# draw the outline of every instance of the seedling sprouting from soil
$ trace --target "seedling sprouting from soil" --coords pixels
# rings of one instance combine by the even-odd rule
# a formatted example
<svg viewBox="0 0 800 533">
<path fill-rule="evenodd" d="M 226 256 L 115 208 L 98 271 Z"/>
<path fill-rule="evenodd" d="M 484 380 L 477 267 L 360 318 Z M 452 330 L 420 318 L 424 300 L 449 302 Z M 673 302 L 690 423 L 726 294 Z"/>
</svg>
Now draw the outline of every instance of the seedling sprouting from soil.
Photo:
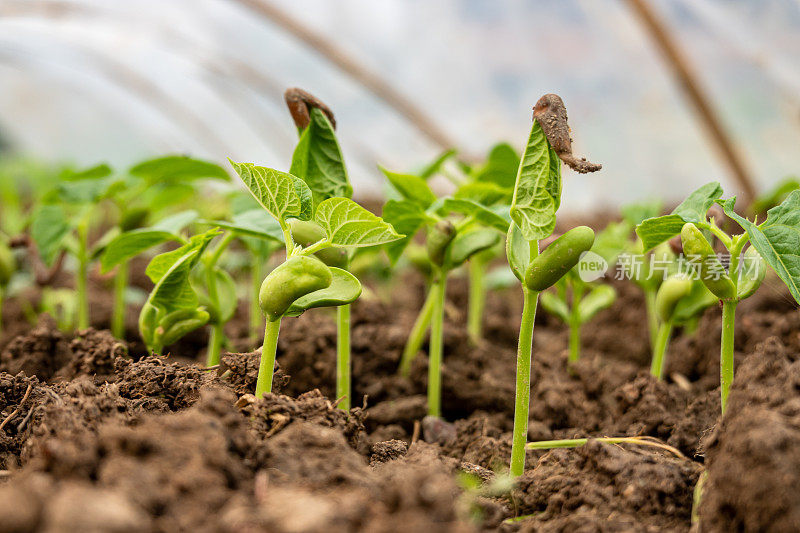
<svg viewBox="0 0 800 533">
<path fill-rule="evenodd" d="M 2 331 L 2 315 L 3 301 L 10 281 L 12 276 L 16 270 L 16 261 L 12 251 L 2 234 L 0 234 L 0 334 Z"/>
<path fill-rule="evenodd" d="M 579 359 L 581 348 L 581 327 L 595 316 L 598 312 L 611 306 L 616 299 L 616 292 L 612 286 L 593 282 L 594 275 L 599 276 L 603 273 L 595 271 L 604 265 L 613 265 L 618 255 L 623 249 L 627 231 L 623 224 L 612 223 L 597 235 L 589 254 L 585 255 L 577 265 L 555 284 L 555 292 L 551 291 L 542 292 L 540 297 L 543 308 L 549 313 L 561 319 L 569 328 L 569 362 L 574 363 Z M 597 265 L 590 264 L 597 261 Z"/>
<path fill-rule="evenodd" d="M 285 100 L 300 135 L 299 141 L 293 154 L 290 173 L 304 182 L 310 190 L 314 207 L 329 200 L 348 200 L 346 211 L 354 207 L 361 211 L 357 216 L 368 220 L 367 212 L 349 200 L 353 192 L 335 132 L 336 123 L 332 111 L 316 97 L 301 89 L 291 88 L 285 92 Z M 320 248 L 313 255 L 327 267 L 348 272 L 356 248 L 380 245 L 401 238 L 392 228 L 379 218 L 372 227 L 367 225 L 354 230 L 357 235 L 360 231 L 364 239 L 359 245 L 340 245 L 335 242 Z M 337 341 L 337 396 L 340 408 L 347 410 L 351 407 L 351 379 L 350 300 L 336 305 Z M 313 247 L 330 240 L 322 223 L 295 216 L 290 223 L 293 241 L 303 247 Z M 382 236 L 367 236 L 371 233 L 382 233 Z"/>
<path fill-rule="evenodd" d="M 647 250 L 679 234 L 682 242 L 684 255 L 708 290 L 721 301 L 723 311 L 720 356 L 720 376 L 722 408 L 724 412 L 731 383 L 734 375 L 733 357 L 734 324 L 736 308 L 739 302 L 753 294 L 764 278 L 767 264 L 772 267 L 789 289 L 796 301 L 800 302 L 800 267 L 796 260 L 797 242 L 800 237 L 800 190 L 793 191 L 778 205 L 768 211 L 766 220 L 760 223 L 742 217 L 734 211 L 735 197 L 722 200 L 722 187 L 716 182 L 701 187 L 693 193 L 669 215 L 645 220 L 636 228 Z M 715 203 L 720 204 L 726 215 L 746 230 L 743 234 L 731 235 L 721 229 L 714 217 L 708 218 L 709 208 Z M 709 240 L 709 236 L 715 237 L 727 252 L 727 267 L 721 262 Z"/>
<path fill-rule="evenodd" d="M 266 276 L 259 290 L 259 304 L 266 318 L 265 334 L 256 388 L 256 397 L 271 391 L 278 337 L 282 317 L 296 316 L 311 308 L 346 305 L 356 300 L 361 292 L 360 282 L 346 270 L 327 265 L 314 254 L 329 248 L 353 248 L 381 245 L 401 238 L 390 225 L 348 198 L 334 197 L 320 200 L 319 192 L 316 200 L 310 186 L 302 179 L 291 174 L 247 163 L 230 162 L 255 199 L 280 225 L 286 248 L 286 260 Z M 293 236 L 292 220 L 310 223 L 321 230 L 322 238 L 306 247 L 301 246 Z M 324 115 L 312 109 L 312 115 Z M 331 185 L 326 180 L 320 184 Z"/>
<path fill-rule="evenodd" d="M 199 261 L 211 240 L 220 233 L 218 229 L 213 229 L 195 236 L 175 250 L 155 256 L 148 265 L 146 273 L 155 285 L 140 312 L 139 321 L 140 334 L 148 349 L 160 354 L 165 346 L 172 344 L 188 333 L 206 324 L 210 317 L 208 311 L 200 304 L 199 299 L 190 282 L 191 271 Z"/>
<path fill-rule="evenodd" d="M 401 200 L 390 199 L 384 207 L 383 216 L 401 232 L 406 233 L 406 238 L 387 246 L 387 252 L 393 262 L 399 257 L 414 235 L 423 228 L 427 229 L 426 251 L 431 270 L 431 282 L 425 302 L 418 316 L 409 338 L 398 371 L 403 375 L 408 375 L 411 363 L 421 346 L 429 323 L 430 329 L 428 376 L 428 413 L 432 416 L 441 417 L 441 366 L 443 354 L 443 328 L 445 295 L 448 274 L 478 254 L 499 244 L 509 225 L 509 221 L 497 206 L 488 207 L 473 199 L 448 197 L 438 199 L 423 177 L 410 174 L 401 174 L 382 169 L 388 180 L 401 196 Z"/>
<path fill-rule="evenodd" d="M 517 355 L 516 392 L 510 475 L 516 477 L 524 472 L 530 393 L 530 376 L 533 327 L 539 293 L 552 286 L 577 264 L 582 253 L 590 249 L 594 241 L 594 231 L 584 226 L 574 228 L 553 241 L 540 255 L 538 241 L 550 236 L 555 228 L 556 212 L 561 202 L 561 162 L 539 120 L 547 123 L 547 129 L 556 135 L 554 142 L 561 147 L 562 155 L 566 153 L 563 134 L 569 135 L 562 100 L 554 95 L 545 95 L 537 105 L 539 116 L 535 113 L 532 129 L 518 170 L 510 212 L 512 220 L 506 240 L 508 262 L 513 272 L 523 285 L 523 308 Z"/>
</svg>

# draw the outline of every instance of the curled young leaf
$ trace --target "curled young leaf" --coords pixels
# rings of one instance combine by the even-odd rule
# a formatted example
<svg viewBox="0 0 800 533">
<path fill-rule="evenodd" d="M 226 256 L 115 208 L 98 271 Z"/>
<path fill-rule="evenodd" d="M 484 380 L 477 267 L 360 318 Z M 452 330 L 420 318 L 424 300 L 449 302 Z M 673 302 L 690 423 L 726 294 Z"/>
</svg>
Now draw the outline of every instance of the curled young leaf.
<svg viewBox="0 0 800 533">
<path fill-rule="evenodd" d="M 501 214 L 490 209 L 471 200 L 452 198 L 445 198 L 442 203 L 442 208 L 438 211 L 446 216 L 453 212 L 472 217 L 479 223 L 487 227 L 494 228 L 504 233 L 508 231 L 510 221 L 502 216 Z"/>
</svg>

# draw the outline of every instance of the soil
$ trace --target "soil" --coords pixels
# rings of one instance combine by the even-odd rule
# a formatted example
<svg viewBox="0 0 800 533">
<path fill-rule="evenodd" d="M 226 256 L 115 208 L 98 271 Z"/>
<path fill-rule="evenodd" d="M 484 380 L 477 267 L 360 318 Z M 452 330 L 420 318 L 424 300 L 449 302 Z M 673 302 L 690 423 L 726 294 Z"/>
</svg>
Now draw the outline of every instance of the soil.
<svg viewBox="0 0 800 533">
<path fill-rule="evenodd" d="M 510 457 L 516 347 L 521 307 L 520 291 L 510 289 L 488 294 L 484 341 L 473 347 L 465 333 L 466 281 L 456 276 L 449 285 L 444 335 L 443 412 L 446 423 L 425 419 L 427 362 L 424 351 L 415 359 L 409 379 L 396 373 L 406 337 L 424 296 L 424 281 L 408 273 L 383 301 L 377 291 L 366 291 L 352 309 L 353 406 L 349 413 L 337 408 L 335 394 L 335 327 L 332 313 L 320 309 L 283 322 L 273 394 L 252 397 L 260 352 L 248 352 L 246 312 L 227 325 L 231 349 L 218 369 L 203 369 L 204 331 L 175 344 L 169 357 L 148 356 L 136 339 L 136 310 L 130 309 L 127 342 L 106 332 L 110 296 L 102 279 L 93 284 L 93 328 L 66 335 L 47 316 L 31 326 L 12 299 L 4 311 L 5 332 L 0 342 L 0 531 L 258 531 L 291 532 L 344 531 L 643 531 L 798 531 L 800 522 L 800 370 L 800 312 L 774 279 L 739 307 L 735 342 L 737 373 L 726 414 L 721 420 L 718 381 L 720 309 L 708 309 L 694 333 L 678 331 L 669 348 L 665 381 L 655 381 L 647 373 L 649 353 L 643 300 L 633 285 L 615 281 L 619 300 L 584 329 L 582 359 L 573 367 L 566 366 L 567 330 L 543 312 L 536 317 L 529 440 L 614 436 L 647 436 L 674 447 L 680 454 L 652 446 L 606 444 L 592 439 L 583 448 L 528 452 L 525 475 L 512 488 L 502 474 Z M 698 523 L 692 526 L 693 488 L 704 478 Z"/>
</svg>

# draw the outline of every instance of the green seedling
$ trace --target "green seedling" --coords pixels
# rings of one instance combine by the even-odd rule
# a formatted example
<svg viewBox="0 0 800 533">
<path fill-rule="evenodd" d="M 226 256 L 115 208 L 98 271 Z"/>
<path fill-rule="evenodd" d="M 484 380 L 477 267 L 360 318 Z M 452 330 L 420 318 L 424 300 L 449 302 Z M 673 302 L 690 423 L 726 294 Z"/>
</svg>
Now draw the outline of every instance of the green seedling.
<svg viewBox="0 0 800 533">
<path fill-rule="evenodd" d="M 797 242 L 800 237 L 800 190 L 793 191 L 778 205 L 768 211 L 766 220 L 760 223 L 742 217 L 734 211 L 735 197 L 722 200 L 722 187 L 715 182 L 699 188 L 669 215 L 644 220 L 636 229 L 647 250 L 676 235 L 680 235 L 684 255 L 704 285 L 722 304 L 722 329 L 720 353 L 720 376 L 722 409 L 724 413 L 734 372 L 733 348 L 735 312 L 739 302 L 753 294 L 764 278 L 768 264 L 786 285 L 796 301 L 800 302 L 800 266 L 796 262 Z M 725 214 L 744 229 L 744 234 L 731 235 L 722 230 L 713 217 L 708 218 L 707 213 L 714 202 L 721 206 Z M 729 258 L 727 267 L 721 263 L 705 232 L 716 238 L 726 250 Z"/>
<path fill-rule="evenodd" d="M 428 413 L 432 416 L 441 417 L 441 366 L 443 355 L 443 327 L 445 294 L 448 274 L 482 252 L 499 244 L 509 225 L 509 221 L 499 208 L 485 206 L 476 201 L 463 198 L 437 198 L 424 178 L 411 174 L 401 174 L 381 169 L 402 200 L 390 199 L 384 207 L 383 216 L 401 232 L 406 234 L 405 238 L 387 246 L 387 252 L 393 263 L 401 255 L 415 234 L 422 229 L 427 231 L 426 247 L 427 257 L 431 270 L 429 292 L 417 318 L 403 354 L 399 368 L 401 375 L 408 376 L 412 362 L 422 344 L 429 324 L 430 332 L 428 376 Z"/>
<path fill-rule="evenodd" d="M 210 314 L 200 303 L 200 299 L 190 283 L 191 270 L 198 264 L 209 244 L 220 232 L 217 228 L 192 237 L 184 244 L 175 250 L 155 256 L 148 265 L 146 273 L 155 285 L 141 310 L 139 318 L 139 328 L 141 337 L 150 351 L 159 354 L 169 345 L 175 342 L 190 332 L 203 326 L 210 320 Z"/>
<path fill-rule="evenodd" d="M 280 225 L 256 203 L 254 210 L 250 204 L 239 201 L 234 209 L 242 206 L 245 210 L 233 214 L 230 221 L 218 220 L 209 221 L 201 219 L 201 223 L 222 228 L 229 231 L 215 249 L 215 253 L 202 263 L 203 269 L 193 276 L 193 283 L 201 298 L 201 302 L 205 302 L 210 309 L 218 309 L 216 313 L 212 312 L 212 327 L 207 354 L 207 366 L 219 364 L 220 350 L 223 339 L 223 326 L 233 315 L 236 303 L 235 284 L 229 274 L 217 266 L 220 257 L 234 238 L 238 239 L 247 250 L 249 258 L 251 286 L 249 306 L 251 338 L 256 338 L 261 327 L 261 312 L 258 300 L 258 294 L 264 275 L 264 267 L 272 255 L 283 246 L 283 234 Z"/>
<path fill-rule="evenodd" d="M 579 359 L 581 348 L 581 327 L 595 316 L 598 312 L 611 306 L 616 301 L 616 292 L 612 286 L 593 282 L 605 273 L 604 267 L 615 264 L 618 255 L 623 251 L 628 231 L 623 223 L 612 223 L 598 234 L 590 251 L 582 257 L 579 263 L 555 284 L 555 292 L 551 291 L 541 292 L 540 299 L 542 306 L 546 311 L 562 320 L 569 328 L 569 351 L 568 362 L 573 363 Z"/>
<path fill-rule="evenodd" d="M 286 91 L 285 100 L 299 133 L 299 140 L 292 157 L 290 174 L 299 178 L 306 184 L 311 192 L 313 207 L 317 208 L 329 200 L 349 200 L 347 209 L 351 209 L 354 216 L 361 217 L 367 212 L 350 200 L 353 192 L 335 132 L 336 123 L 332 111 L 320 100 L 303 90 L 293 88 Z M 291 237 L 296 244 L 304 248 L 318 248 L 314 253 L 315 257 L 335 272 L 349 271 L 357 249 L 381 245 L 401 238 L 390 226 L 382 222 L 373 228 L 363 227 L 364 232 L 374 231 L 378 228 L 391 229 L 378 239 L 368 239 L 358 245 L 343 245 L 330 241 L 329 232 L 316 220 L 306 220 L 307 217 L 299 216 L 290 221 Z M 349 411 L 351 404 L 351 361 L 350 322 L 351 310 L 349 301 L 336 304 L 332 301 L 329 305 L 336 305 L 337 343 L 337 374 L 336 387 L 339 408 Z M 318 243 L 331 242 L 328 246 L 318 247 Z"/>
<path fill-rule="evenodd" d="M 197 218 L 197 211 L 191 210 L 175 213 L 176 206 L 198 196 L 196 182 L 203 179 L 230 180 L 229 176 L 223 168 L 213 163 L 184 156 L 171 155 L 147 160 L 132 166 L 108 199 L 115 205 L 118 215 L 117 224 L 102 238 L 116 249 L 110 254 L 104 250 L 101 259 L 101 268 L 104 273 L 116 267 L 114 279 L 114 303 L 111 322 L 112 333 L 119 338 L 124 337 L 124 327 L 126 304 L 125 298 L 129 275 L 129 260 L 146 249 L 176 239 L 174 234 Z M 161 222 L 148 226 L 148 221 L 163 218 Z M 172 212 L 175 218 L 164 216 Z"/>
<path fill-rule="evenodd" d="M 381 245 L 402 238 L 392 226 L 348 198 L 336 197 L 315 202 L 311 189 L 305 181 L 291 174 L 247 163 L 230 162 L 256 200 L 280 225 L 286 249 L 286 260 L 265 277 L 259 291 L 260 307 L 266 318 L 265 334 L 256 388 L 256 397 L 271 391 L 281 320 L 287 316 L 296 316 L 311 308 L 347 305 L 356 300 L 361 292 L 361 284 L 354 276 L 345 270 L 327 265 L 313 254 L 331 247 L 348 249 Z M 304 248 L 293 239 L 291 219 L 314 222 L 321 229 L 325 237 Z"/>
<path fill-rule="evenodd" d="M 84 171 L 66 175 L 56 189 L 42 199 L 43 203 L 35 212 L 32 218 L 30 230 L 32 238 L 39 249 L 39 253 L 46 265 L 52 265 L 60 253 L 67 252 L 76 259 L 75 282 L 78 301 L 76 323 L 78 329 L 86 329 L 89 325 L 89 312 L 87 282 L 90 263 L 104 244 L 103 238 L 90 247 L 89 236 L 92 223 L 101 211 L 101 202 L 111 197 L 121 184 L 120 180 L 112 176 L 112 170 L 106 165 L 99 165 Z"/>
<path fill-rule="evenodd" d="M 556 214 L 561 202 L 561 160 L 566 152 L 562 144 L 562 155 L 556 152 L 538 117 L 547 123 L 547 115 L 539 108 L 563 110 L 548 126 L 548 131 L 568 131 L 563 103 L 556 95 L 545 95 L 534 109 L 534 122 L 517 173 L 510 212 L 511 222 L 506 240 L 506 254 L 512 271 L 523 286 L 523 307 L 517 355 L 515 406 L 510 471 L 512 477 L 521 476 L 524 470 L 530 396 L 530 373 L 534 320 L 540 292 L 554 285 L 578 263 L 582 254 L 592 247 L 595 235 L 590 228 L 583 226 L 571 229 L 555 240 L 540 255 L 539 241 L 550 236 L 555 228 Z"/>
<path fill-rule="evenodd" d="M 405 347 L 399 367 L 399 374 L 409 376 L 411 365 L 423 344 L 429 325 L 431 330 L 430 350 L 434 365 L 429 364 L 429 372 L 436 374 L 429 376 L 430 414 L 439 417 L 438 386 L 436 360 L 440 361 L 441 333 L 439 318 L 443 312 L 444 287 L 448 273 L 465 263 L 476 261 L 482 263 L 476 268 L 471 268 L 471 302 L 473 327 L 481 325 L 474 315 L 482 315 L 485 288 L 483 281 L 487 256 L 483 254 L 500 244 L 502 237 L 509 225 L 507 206 L 497 202 L 502 195 L 482 200 L 495 202 L 491 205 L 482 204 L 476 191 L 471 199 L 460 193 L 455 197 L 437 198 L 426 180 L 427 172 L 420 175 L 398 173 L 380 168 L 400 199 L 391 199 L 384 205 L 383 216 L 407 237 L 387 246 L 386 250 L 391 262 L 395 263 L 408 247 L 408 259 L 423 272 L 429 271 L 430 284 L 427 297 L 419 313 Z M 423 229 L 427 234 L 426 254 L 418 258 L 415 247 L 409 246 L 414 236 Z M 442 161 L 441 157 L 430 167 L 437 167 Z M 497 187 L 488 184 L 488 188 L 496 191 Z M 458 190 L 463 192 L 464 183 Z"/>
</svg>

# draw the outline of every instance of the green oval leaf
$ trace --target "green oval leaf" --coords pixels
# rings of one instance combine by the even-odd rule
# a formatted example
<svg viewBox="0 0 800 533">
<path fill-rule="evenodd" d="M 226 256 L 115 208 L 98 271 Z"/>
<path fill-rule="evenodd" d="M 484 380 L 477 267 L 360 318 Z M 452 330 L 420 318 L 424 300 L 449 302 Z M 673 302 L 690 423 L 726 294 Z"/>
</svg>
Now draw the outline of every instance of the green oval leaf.
<svg viewBox="0 0 800 533">
<path fill-rule="evenodd" d="M 346 247 L 358 247 L 379 245 L 391 242 L 402 238 L 389 223 L 371 213 L 350 199 L 344 198 L 330 198 L 319 204 L 315 216 L 315 222 L 323 228 L 331 245 Z"/>
<path fill-rule="evenodd" d="M 569 323 L 569 310 L 565 302 L 552 292 L 546 291 L 539 294 L 539 301 L 546 312 L 557 317 L 565 323 Z"/>
<path fill-rule="evenodd" d="M 718 182 L 711 182 L 699 188 L 693 192 L 677 207 L 668 215 L 646 219 L 636 227 L 636 232 L 642 240 L 645 252 L 679 234 L 684 224 L 690 222 L 696 224 L 705 222 L 708 209 L 722 194 L 722 188 Z"/>
<path fill-rule="evenodd" d="M 251 163 L 239 163 L 229 160 L 231 164 L 258 203 L 272 215 L 279 223 L 284 223 L 287 218 L 300 216 L 307 202 L 298 195 L 298 188 L 302 193 L 306 190 L 296 182 L 304 183 L 293 175 L 268 168 L 257 166 Z"/>
<path fill-rule="evenodd" d="M 137 229 L 119 235 L 107 244 L 101 258 L 101 270 L 104 274 L 117 265 L 134 257 L 154 246 L 173 240 L 182 240 L 181 237 L 171 232 L 149 229 Z"/>
<path fill-rule="evenodd" d="M 436 200 L 436 196 L 423 178 L 410 174 L 397 173 L 389 170 L 379 165 L 378 167 L 401 196 L 405 199 L 419 205 L 424 209 L 428 208 Z"/>
<path fill-rule="evenodd" d="M 229 181 L 230 177 L 224 168 L 215 163 L 180 155 L 171 155 L 147 160 L 137 164 L 129 170 L 129 174 L 142 178 L 149 184 L 188 181 L 205 178 L 211 178 Z"/>
<path fill-rule="evenodd" d="M 43 205 L 36 212 L 33 217 L 31 227 L 31 237 L 36 244 L 40 255 L 42 259 L 48 266 L 52 264 L 58 252 L 63 248 L 64 240 L 71 228 L 67 222 L 67 216 L 64 210 L 61 206 L 53 205 Z"/>
<path fill-rule="evenodd" d="M 617 294 L 613 287 L 609 285 L 600 285 L 593 288 L 580 302 L 578 306 L 578 311 L 580 323 L 585 323 L 595 316 L 598 312 L 611 306 L 616 299 Z"/>
<path fill-rule="evenodd" d="M 392 265 L 397 261 L 420 228 L 427 222 L 428 216 L 425 212 L 422 207 L 415 203 L 407 200 L 399 200 L 389 199 L 383 207 L 382 215 L 383 219 L 394 227 L 395 231 L 406 236 L 402 238 L 387 244 L 385 248 Z"/>
<path fill-rule="evenodd" d="M 329 267 L 332 274 L 332 280 L 331 285 L 324 289 L 318 290 L 308 294 L 294 301 L 283 316 L 297 316 L 309 309 L 313 308 L 339 306 L 349 304 L 355 301 L 360 295 L 362 291 L 362 287 L 358 279 L 347 271 L 334 267 Z"/>
</svg>

